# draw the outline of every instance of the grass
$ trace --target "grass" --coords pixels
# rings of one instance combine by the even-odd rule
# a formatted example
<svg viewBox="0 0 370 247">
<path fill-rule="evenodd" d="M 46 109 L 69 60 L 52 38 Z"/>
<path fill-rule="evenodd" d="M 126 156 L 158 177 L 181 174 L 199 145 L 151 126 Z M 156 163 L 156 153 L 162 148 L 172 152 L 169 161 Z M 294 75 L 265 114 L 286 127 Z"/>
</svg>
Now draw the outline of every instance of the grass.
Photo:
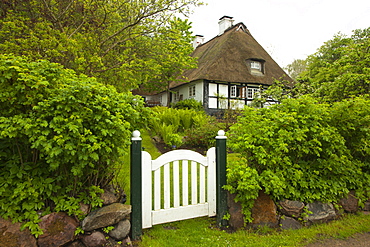
<svg viewBox="0 0 370 247">
<path fill-rule="evenodd" d="M 145 247 L 188 246 L 237 246 L 269 247 L 288 246 L 294 247 L 304 246 L 322 239 L 333 238 L 345 239 L 357 233 L 366 232 L 370 231 L 370 215 L 359 214 L 357 215 L 345 215 L 342 219 L 325 224 L 315 225 L 308 228 L 304 228 L 297 230 L 284 230 L 282 231 L 262 228 L 254 231 L 250 230 L 239 230 L 233 233 L 228 233 L 215 227 L 215 219 L 206 217 L 177 222 L 157 225 L 150 229 L 144 230 L 144 234 L 141 242 L 136 242 L 137 246 Z"/>
<path fill-rule="evenodd" d="M 115 183 L 121 187 L 123 189 L 126 194 L 127 198 L 127 204 L 130 204 L 130 148 L 128 148 L 128 149 L 125 156 L 121 158 L 121 166 L 116 168 L 117 175 L 115 179 Z M 160 156 L 161 153 L 157 150 L 155 145 L 147 130 L 141 130 L 142 144 L 143 149 L 151 154 L 153 160 Z"/>
</svg>

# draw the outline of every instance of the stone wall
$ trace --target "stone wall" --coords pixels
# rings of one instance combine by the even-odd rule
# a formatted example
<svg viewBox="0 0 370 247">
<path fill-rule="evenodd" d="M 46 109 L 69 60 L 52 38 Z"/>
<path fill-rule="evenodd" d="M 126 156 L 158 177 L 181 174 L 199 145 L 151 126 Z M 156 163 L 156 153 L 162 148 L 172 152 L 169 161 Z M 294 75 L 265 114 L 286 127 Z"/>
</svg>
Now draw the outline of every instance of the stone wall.
<svg viewBox="0 0 370 247">
<path fill-rule="evenodd" d="M 55 246 L 78 247 L 117 246 L 131 245 L 131 241 L 128 235 L 131 227 L 130 220 L 131 206 L 120 202 L 119 200 L 113 193 L 105 192 L 102 196 L 104 206 L 89 213 L 89 205 L 81 205 L 81 209 L 85 210 L 86 216 L 81 222 L 63 212 L 47 214 L 41 218 L 40 227 L 44 230 L 44 234 L 39 236 L 37 239 L 32 235 L 28 229 L 20 231 L 21 223 L 12 223 L 11 221 L 0 218 L 0 247 L 40 247 Z M 343 199 L 338 203 L 342 208 L 338 212 L 332 204 L 327 204 L 319 202 L 311 203 L 305 203 L 297 201 L 284 200 L 275 203 L 269 196 L 261 190 L 252 211 L 253 222 L 247 225 L 247 227 L 257 227 L 266 225 L 272 227 L 279 227 L 283 229 L 297 229 L 318 222 L 326 222 L 338 218 L 343 212 L 352 213 L 359 211 L 358 200 L 355 196 L 355 192 L 350 192 L 347 198 Z M 229 223 L 231 228 L 236 229 L 245 227 L 244 223 L 241 205 L 234 202 L 234 195 L 230 194 L 228 200 L 230 218 Z M 370 200 L 368 200 L 362 210 L 370 211 Z M 75 236 L 76 227 L 81 227 L 84 233 Z"/>
<path fill-rule="evenodd" d="M 128 235 L 131 227 L 129 217 L 131 210 L 131 206 L 121 203 L 117 197 L 112 193 L 106 191 L 102 196 L 104 206 L 90 213 L 88 205 L 81 205 L 81 209 L 85 210 L 87 215 L 81 222 L 63 212 L 53 213 L 43 216 L 39 224 L 44 233 L 37 238 L 32 235 L 28 229 L 20 230 L 21 223 L 17 223 L 13 224 L 11 221 L 0 218 L 0 247 L 44 247 L 55 246 L 78 247 L 118 246 L 126 246 L 132 244 Z M 80 226 L 85 233 L 75 236 L 75 230 Z"/>
<path fill-rule="evenodd" d="M 252 214 L 253 222 L 246 225 L 244 223 L 241 204 L 234 201 L 235 195 L 229 194 L 228 202 L 230 217 L 229 223 L 231 228 L 238 229 L 245 227 L 250 227 L 255 228 L 260 226 L 279 227 L 283 229 L 298 229 L 304 226 L 308 226 L 314 223 L 324 223 L 336 219 L 344 213 L 354 213 L 359 211 L 358 200 L 355 196 L 355 194 L 352 190 L 347 197 L 339 202 L 338 203 L 340 210 L 336 209 L 333 204 L 329 203 L 313 202 L 315 203 L 305 203 L 297 201 L 283 200 L 284 201 L 274 202 L 267 194 L 262 191 L 261 190 L 252 210 Z M 366 211 L 370 211 L 370 199 L 369 199 L 362 210 Z"/>
</svg>

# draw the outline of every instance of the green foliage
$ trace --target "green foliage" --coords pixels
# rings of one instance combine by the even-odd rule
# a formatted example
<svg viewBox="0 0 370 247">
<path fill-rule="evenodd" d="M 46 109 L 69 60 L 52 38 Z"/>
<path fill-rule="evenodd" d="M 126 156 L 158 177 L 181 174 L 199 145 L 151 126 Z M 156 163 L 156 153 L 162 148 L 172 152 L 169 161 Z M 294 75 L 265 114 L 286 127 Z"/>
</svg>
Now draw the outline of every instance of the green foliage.
<svg viewBox="0 0 370 247">
<path fill-rule="evenodd" d="M 304 72 L 306 70 L 307 66 L 307 60 L 297 59 L 295 59 L 292 63 L 288 65 L 284 68 L 285 70 L 293 80 L 296 80 L 300 74 Z"/>
<path fill-rule="evenodd" d="M 251 173 L 251 169 L 256 170 L 259 176 L 255 179 L 260 187 L 277 200 L 287 199 L 308 202 L 316 201 L 329 202 L 336 202 L 348 194 L 349 190 L 356 190 L 359 195 L 364 195 L 370 181 L 368 168 L 369 150 L 370 113 L 368 109 L 369 100 L 362 98 L 336 103 L 332 106 L 325 104 L 318 104 L 316 100 L 309 97 L 302 97 L 298 99 L 284 99 L 281 104 L 261 109 L 246 108 L 243 115 L 235 125 L 231 127 L 229 144 L 233 151 L 240 153 L 246 160 L 244 167 L 246 174 Z M 242 197 L 247 193 L 247 197 L 252 197 L 251 193 L 238 188 L 244 184 L 240 165 L 235 168 L 229 170 L 230 185 L 229 190 L 236 192 Z"/>
<path fill-rule="evenodd" d="M 361 95 L 369 95 L 370 75 L 369 71 L 370 67 L 370 55 L 369 51 L 370 43 L 370 28 L 360 30 L 354 30 L 351 37 L 341 34 L 337 34 L 333 39 L 326 42 L 318 50 L 318 52 L 312 55 L 307 58 L 307 69 L 302 73 L 298 79 L 300 82 L 297 86 L 302 93 L 311 93 L 316 97 L 323 101 L 332 102 L 340 101 L 347 98 L 352 98 Z"/>
<path fill-rule="evenodd" d="M 241 160 L 228 163 L 227 172 L 227 185 L 224 186 L 224 189 L 228 190 L 230 193 L 235 194 L 235 201 L 241 203 L 244 216 L 245 216 L 245 222 L 252 222 L 251 211 L 254 204 L 254 200 L 258 198 L 258 193 L 261 189 L 258 172 L 254 169 L 248 166 L 245 159 L 241 159 Z"/>
<path fill-rule="evenodd" d="M 162 138 L 165 144 L 171 147 L 175 146 L 179 147 L 183 144 L 198 147 L 211 147 L 215 142 L 215 137 L 219 128 L 216 119 L 207 115 L 204 111 L 198 111 L 190 109 L 180 109 L 161 107 L 155 107 L 153 110 L 153 115 L 151 119 L 151 124 L 155 134 Z"/>
<path fill-rule="evenodd" d="M 45 61 L 33 62 L 21 57 L 0 55 L 0 64 L 0 137 L 0 216 L 17 222 L 27 221 L 24 226 L 29 227 L 34 235 L 39 235 L 41 231 L 37 225 L 40 210 L 44 215 L 51 211 L 65 211 L 72 215 L 81 216 L 78 203 L 82 202 L 90 204 L 94 207 L 101 205 L 99 194 L 103 191 L 98 187 L 107 185 L 113 177 L 113 169 L 127 150 L 132 130 L 145 122 L 145 112 L 142 101 L 129 94 L 120 94 L 112 87 L 107 87 L 86 76 L 78 76 L 72 71 L 63 69 L 60 65 Z"/>
<path fill-rule="evenodd" d="M 215 138 L 219 129 L 223 129 L 220 124 L 215 117 L 209 116 L 204 113 L 193 116 L 194 123 L 193 128 L 188 129 L 185 131 L 185 135 L 184 144 L 187 145 L 196 147 L 209 148 L 215 145 Z"/>
<path fill-rule="evenodd" d="M 204 110 L 203 106 L 201 102 L 194 99 L 184 99 L 186 100 L 182 100 L 176 103 L 173 107 L 177 109 L 190 109 L 198 111 L 202 111 Z"/>
<path fill-rule="evenodd" d="M 32 1 L 10 0 L 0 6 L 0 50 L 4 53 L 20 55 L 26 55 L 34 60 L 43 59 L 59 63 L 68 68 L 87 75 L 96 77 L 101 82 L 112 85 L 121 90 L 131 90 L 140 84 L 159 85 L 166 84 L 171 78 L 175 78 L 185 69 L 194 67 L 196 61 L 188 55 L 192 52 L 190 26 L 188 21 L 173 17 L 189 13 L 190 8 L 201 4 L 198 0 L 134 1 L 127 1 L 121 0 L 107 1 L 103 0 L 87 1 L 78 0 L 74 1 Z"/>
</svg>

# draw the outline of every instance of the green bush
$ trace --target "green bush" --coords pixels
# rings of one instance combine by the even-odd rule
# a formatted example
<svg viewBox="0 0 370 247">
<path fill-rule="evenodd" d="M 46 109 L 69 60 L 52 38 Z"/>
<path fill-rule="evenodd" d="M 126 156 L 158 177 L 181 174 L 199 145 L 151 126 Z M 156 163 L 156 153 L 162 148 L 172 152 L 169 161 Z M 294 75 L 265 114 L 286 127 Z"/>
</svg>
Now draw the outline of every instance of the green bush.
<svg viewBox="0 0 370 247">
<path fill-rule="evenodd" d="M 120 94 L 112 87 L 107 87 L 86 76 L 78 76 L 70 70 L 65 70 L 59 65 L 44 61 L 32 62 L 20 57 L 0 55 L 0 213 L 1 217 L 10 218 L 14 221 L 29 221 L 25 224 L 36 236 L 42 232 L 37 225 L 39 209 L 44 214 L 53 210 L 78 215 L 82 213 L 79 209 L 79 202 L 89 203 L 94 207 L 102 203 L 98 196 L 101 191 L 100 187 L 104 186 L 112 180 L 113 170 L 126 150 L 130 142 L 131 131 L 145 121 L 143 102 L 130 94 Z"/>
<path fill-rule="evenodd" d="M 216 121 L 218 120 L 214 117 L 208 116 L 205 114 L 200 114 L 193 117 L 194 123 L 193 128 L 187 129 L 185 132 L 184 145 L 205 148 L 209 148 L 215 145 L 215 138 L 218 132 L 221 128 L 221 124 Z"/>
<path fill-rule="evenodd" d="M 186 109 L 200 111 L 204 111 L 204 109 L 202 104 L 203 103 L 194 99 L 185 99 L 180 101 L 175 104 L 174 105 L 173 107 L 177 109 Z"/>
<path fill-rule="evenodd" d="M 198 111 L 187 109 L 179 109 L 160 107 L 155 107 L 153 110 L 153 115 L 151 119 L 151 125 L 156 135 L 160 136 L 165 144 L 171 147 L 175 146 L 179 147 L 182 145 L 188 145 L 196 147 L 212 147 L 215 143 L 215 137 L 219 129 L 219 125 L 214 117 L 210 117 L 203 111 Z"/>
<path fill-rule="evenodd" d="M 337 103 L 333 105 L 321 104 L 309 97 L 303 97 L 299 99 L 286 99 L 281 104 L 266 108 L 259 109 L 245 108 L 243 116 L 239 118 L 238 123 L 231 127 L 229 142 L 231 149 L 241 154 L 245 160 L 245 165 L 229 170 L 229 184 L 228 189 L 237 193 L 247 193 L 245 197 L 252 198 L 254 191 L 246 192 L 238 188 L 243 188 L 245 181 L 240 173 L 251 172 L 251 169 L 256 171 L 258 175 L 255 179 L 262 188 L 276 200 L 288 199 L 306 202 L 318 201 L 327 202 L 336 202 L 347 195 L 350 190 L 356 190 L 358 196 L 365 195 L 370 179 L 368 170 L 369 154 L 370 113 L 368 109 L 369 100 L 363 99 L 357 99 Z"/>
</svg>

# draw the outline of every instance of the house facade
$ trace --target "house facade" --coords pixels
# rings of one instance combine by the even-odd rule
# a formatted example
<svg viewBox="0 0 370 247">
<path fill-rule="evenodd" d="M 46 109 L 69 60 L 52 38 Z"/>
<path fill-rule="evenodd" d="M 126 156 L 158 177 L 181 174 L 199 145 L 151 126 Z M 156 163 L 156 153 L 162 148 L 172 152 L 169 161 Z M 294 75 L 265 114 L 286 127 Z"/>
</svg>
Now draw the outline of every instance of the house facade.
<svg viewBox="0 0 370 247">
<path fill-rule="evenodd" d="M 171 104 L 182 100 L 192 98 L 196 100 L 201 101 L 205 109 L 209 114 L 213 114 L 223 109 L 233 109 L 242 108 L 246 105 L 251 104 L 252 100 L 259 95 L 260 91 L 266 89 L 273 84 L 275 80 L 284 80 L 292 83 L 293 81 L 253 37 L 247 28 L 243 23 L 233 24 L 233 17 L 223 16 L 219 22 L 219 35 L 205 43 L 203 43 L 204 38 L 199 35 L 195 37 L 194 44 L 195 49 L 191 56 L 198 58 L 198 67 L 184 72 L 185 82 L 175 82 L 170 85 L 171 94 L 169 98 Z M 168 98 L 166 92 L 146 97 L 147 101 L 155 101 L 166 107 Z M 269 99 L 269 104 L 277 103 L 272 99 Z"/>
</svg>

